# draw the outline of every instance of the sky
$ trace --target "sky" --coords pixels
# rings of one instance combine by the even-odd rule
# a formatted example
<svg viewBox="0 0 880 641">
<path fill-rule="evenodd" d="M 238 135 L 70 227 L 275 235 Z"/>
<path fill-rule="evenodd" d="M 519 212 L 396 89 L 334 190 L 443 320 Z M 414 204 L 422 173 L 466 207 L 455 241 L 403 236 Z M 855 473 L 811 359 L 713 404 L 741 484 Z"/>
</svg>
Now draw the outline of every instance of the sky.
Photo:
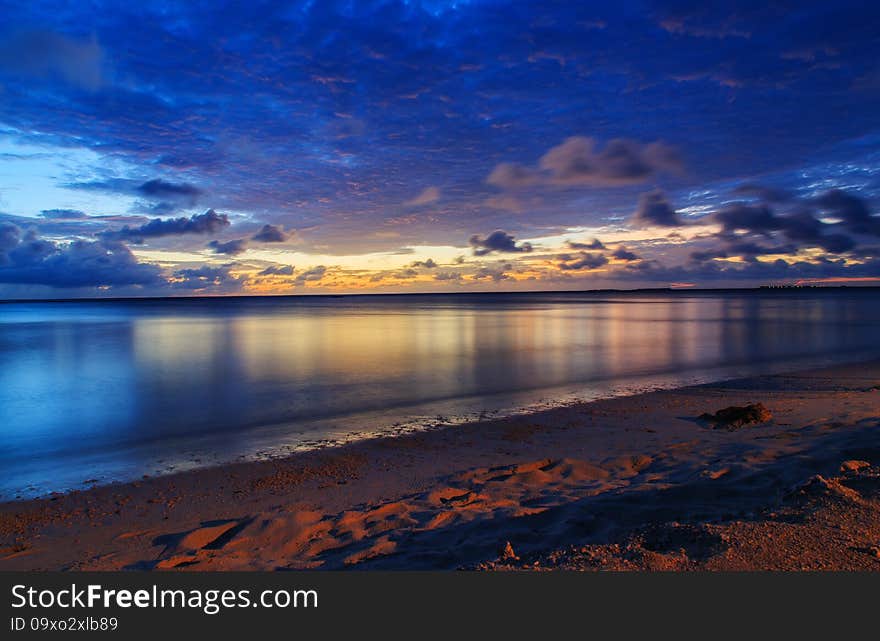
<svg viewBox="0 0 880 641">
<path fill-rule="evenodd" d="M 85 0 L 78 2 L 0 3 L 0 298 L 554 290 L 660 287 L 735 287 L 774 284 L 880 284 L 880 5 L 861 2 L 592 2 L 466 0 L 122 3 Z"/>
</svg>

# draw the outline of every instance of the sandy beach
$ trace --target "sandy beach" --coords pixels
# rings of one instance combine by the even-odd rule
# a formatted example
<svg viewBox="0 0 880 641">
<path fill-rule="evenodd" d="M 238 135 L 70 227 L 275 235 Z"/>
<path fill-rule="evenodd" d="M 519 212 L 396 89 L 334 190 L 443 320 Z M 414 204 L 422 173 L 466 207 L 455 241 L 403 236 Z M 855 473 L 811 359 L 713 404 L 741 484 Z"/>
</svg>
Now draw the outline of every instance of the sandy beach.
<svg viewBox="0 0 880 641">
<path fill-rule="evenodd" d="M 264 462 L 235 464 L 0 505 L 0 570 L 215 570 L 334 569 L 823 570 L 880 570 L 880 361 L 621 397 L 398 437 L 374 439 Z M 761 402 L 773 415 L 769 420 L 735 429 L 700 419 L 701 414 Z"/>
</svg>

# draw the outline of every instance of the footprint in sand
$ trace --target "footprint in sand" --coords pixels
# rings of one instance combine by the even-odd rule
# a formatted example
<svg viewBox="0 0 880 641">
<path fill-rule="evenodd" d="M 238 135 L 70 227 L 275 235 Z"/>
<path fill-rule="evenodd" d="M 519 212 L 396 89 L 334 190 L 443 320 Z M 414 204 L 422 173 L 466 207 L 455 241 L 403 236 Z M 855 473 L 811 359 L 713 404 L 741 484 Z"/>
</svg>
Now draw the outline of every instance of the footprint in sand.
<svg viewBox="0 0 880 641">
<path fill-rule="evenodd" d="M 221 549 L 253 520 L 250 518 L 213 522 L 205 522 L 203 526 L 185 533 L 160 536 L 153 542 L 157 545 L 164 545 L 165 547 L 155 565 L 156 569 L 163 569 L 181 567 L 197 564 L 209 556 L 210 551 Z"/>
<path fill-rule="evenodd" d="M 543 459 L 512 465 L 478 468 L 449 477 L 445 486 L 378 505 L 365 506 L 336 514 L 325 514 L 309 510 L 291 509 L 272 511 L 245 518 L 205 523 L 193 530 L 159 537 L 154 544 L 165 546 L 152 568 L 178 568 L 204 563 L 219 569 L 256 568 L 252 560 L 259 558 L 261 566 L 295 568 L 350 566 L 398 553 L 402 542 L 408 537 L 485 520 L 506 519 L 536 514 L 566 502 L 619 487 L 622 479 L 633 477 L 650 467 L 653 460 L 645 455 L 608 460 L 601 465 L 571 458 Z"/>
</svg>

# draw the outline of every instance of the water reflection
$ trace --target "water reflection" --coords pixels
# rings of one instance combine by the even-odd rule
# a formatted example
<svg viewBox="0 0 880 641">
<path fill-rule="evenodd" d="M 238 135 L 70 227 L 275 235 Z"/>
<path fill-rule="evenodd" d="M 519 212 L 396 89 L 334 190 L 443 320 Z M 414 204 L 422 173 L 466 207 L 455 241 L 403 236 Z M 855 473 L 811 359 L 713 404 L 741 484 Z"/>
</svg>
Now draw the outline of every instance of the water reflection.
<svg viewBox="0 0 880 641">
<path fill-rule="evenodd" d="M 880 311 L 874 292 L 805 292 L 801 293 L 587 295 L 581 294 L 464 296 L 22 304 L 0 305 L 0 461 L 4 470 L 0 491 L 27 486 L 48 490 L 65 478 L 140 473 L 161 451 L 164 458 L 199 439 L 200 445 L 229 458 L 251 446 L 255 431 L 274 424 L 286 426 L 279 434 L 289 442 L 318 434 L 296 435 L 315 420 L 382 411 L 384 418 L 407 419 L 412 410 L 457 399 L 518 399 L 517 392 L 565 387 L 581 389 L 585 395 L 631 377 L 680 375 L 747 365 L 755 372 L 778 368 L 800 357 L 852 357 L 880 350 L 876 328 Z"/>
</svg>

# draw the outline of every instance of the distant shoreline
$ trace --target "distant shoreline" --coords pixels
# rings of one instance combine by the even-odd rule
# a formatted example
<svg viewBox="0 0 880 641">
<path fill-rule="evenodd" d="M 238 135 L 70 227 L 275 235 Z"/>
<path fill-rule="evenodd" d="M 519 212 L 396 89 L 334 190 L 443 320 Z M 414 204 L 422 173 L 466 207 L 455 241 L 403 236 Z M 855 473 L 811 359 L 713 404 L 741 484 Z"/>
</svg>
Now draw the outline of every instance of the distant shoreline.
<svg viewBox="0 0 880 641">
<path fill-rule="evenodd" d="M 788 294 L 797 292 L 858 291 L 880 291 L 880 285 L 833 285 L 787 286 L 760 285 L 755 287 L 726 288 L 675 287 L 657 288 L 569 290 L 489 291 L 435 292 L 378 292 L 354 293 L 241 294 L 188 296 L 139 296 L 115 297 L 35 298 L 0 299 L 0 304 L 31 303 L 175 301 L 300 299 L 383 297 L 467 297 L 487 296 L 491 297 L 578 294 L 647 294 L 658 293 L 680 295 L 692 294 L 757 293 Z"/>
</svg>

